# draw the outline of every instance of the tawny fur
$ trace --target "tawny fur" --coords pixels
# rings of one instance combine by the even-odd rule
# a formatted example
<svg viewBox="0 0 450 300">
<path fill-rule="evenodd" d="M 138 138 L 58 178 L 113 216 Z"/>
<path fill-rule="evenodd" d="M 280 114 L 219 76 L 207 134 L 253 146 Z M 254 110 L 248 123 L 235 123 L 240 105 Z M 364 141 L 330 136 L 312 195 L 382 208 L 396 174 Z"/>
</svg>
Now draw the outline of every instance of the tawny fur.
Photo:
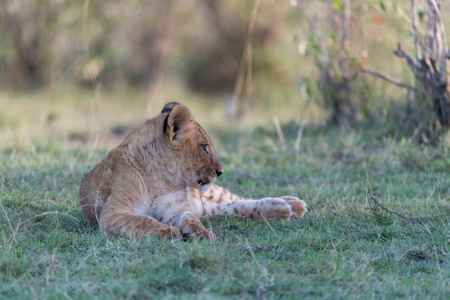
<svg viewBox="0 0 450 300">
<path fill-rule="evenodd" d="M 82 179 L 80 191 L 80 199 L 84 214 L 90 221 L 99 223 L 103 232 L 118 235 L 123 234 L 139 237 L 160 235 L 160 237 L 179 238 L 183 235 L 187 235 L 200 238 L 214 239 L 215 235 L 201 224 L 200 217 L 226 214 L 245 217 L 255 220 L 287 220 L 303 216 L 307 210 L 304 202 L 296 197 L 288 196 L 255 200 L 242 198 L 221 187 L 212 184 L 217 176 L 222 173 L 222 167 L 209 138 L 205 132 L 195 120 L 188 108 L 172 101 L 165 105 L 160 115 L 146 122 L 128 134 L 120 145 L 111 151 L 105 159 Z"/>
</svg>

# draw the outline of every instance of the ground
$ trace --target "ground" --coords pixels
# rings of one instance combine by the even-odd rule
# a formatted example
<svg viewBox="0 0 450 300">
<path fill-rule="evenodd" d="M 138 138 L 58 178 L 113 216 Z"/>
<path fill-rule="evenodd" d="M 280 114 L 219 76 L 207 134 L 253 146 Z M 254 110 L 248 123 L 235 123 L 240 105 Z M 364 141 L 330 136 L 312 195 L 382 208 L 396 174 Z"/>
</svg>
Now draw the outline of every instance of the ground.
<svg viewBox="0 0 450 300">
<path fill-rule="evenodd" d="M 0 95 L 0 130 L 0 298 L 18 299 L 89 298 L 243 298 L 387 298 L 450 299 L 450 159 L 448 142 L 436 147 L 417 146 L 405 139 L 394 139 L 387 134 L 382 124 L 363 124 L 357 129 L 327 127 L 283 119 L 283 111 L 258 116 L 269 121 L 241 126 L 212 122 L 221 112 L 217 103 L 212 114 L 194 99 L 191 105 L 211 137 L 225 169 L 217 183 L 236 193 L 248 197 L 295 195 L 306 201 L 311 210 L 304 218 L 292 221 L 254 222 L 227 216 L 203 221 L 219 238 L 213 243 L 202 241 L 173 242 L 154 238 L 136 239 L 107 237 L 84 219 L 79 205 L 78 190 L 82 176 L 100 161 L 120 138 L 119 134 L 144 116 L 157 113 L 163 102 L 144 106 L 140 100 L 130 100 L 128 104 L 91 95 L 77 95 L 55 102 L 52 95 Z M 384 207 L 403 216 L 399 217 L 379 207 L 372 197 Z M 278 118 L 282 130 L 275 130 Z"/>
</svg>

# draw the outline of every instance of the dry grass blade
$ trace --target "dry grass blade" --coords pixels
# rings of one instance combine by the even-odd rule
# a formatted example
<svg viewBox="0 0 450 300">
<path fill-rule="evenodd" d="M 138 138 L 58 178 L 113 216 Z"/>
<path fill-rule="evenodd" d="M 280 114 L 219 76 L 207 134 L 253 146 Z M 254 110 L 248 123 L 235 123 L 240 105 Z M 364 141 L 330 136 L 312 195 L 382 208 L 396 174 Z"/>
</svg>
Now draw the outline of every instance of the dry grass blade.
<svg viewBox="0 0 450 300">
<path fill-rule="evenodd" d="M 246 82 L 246 93 L 248 98 L 252 92 L 252 54 L 253 50 L 252 46 L 254 26 L 261 0 L 256 0 L 253 7 L 250 21 L 248 27 L 247 38 L 245 52 L 240 62 L 238 74 L 232 98 L 231 98 L 229 106 L 230 106 L 230 114 L 232 118 L 239 118 L 241 114 L 242 106 L 240 99 L 244 82 Z"/>
<path fill-rule="evenodd" d="M 274 285 L 273 281 L 274 279 L 273 275 L 272 277 L 268 283 L 261 285 L 257 288 L 256 293 L 256 298 L 259 300 L 266 299 L 264 295 L 264 294 L 268 288 Z"/>
</svg>

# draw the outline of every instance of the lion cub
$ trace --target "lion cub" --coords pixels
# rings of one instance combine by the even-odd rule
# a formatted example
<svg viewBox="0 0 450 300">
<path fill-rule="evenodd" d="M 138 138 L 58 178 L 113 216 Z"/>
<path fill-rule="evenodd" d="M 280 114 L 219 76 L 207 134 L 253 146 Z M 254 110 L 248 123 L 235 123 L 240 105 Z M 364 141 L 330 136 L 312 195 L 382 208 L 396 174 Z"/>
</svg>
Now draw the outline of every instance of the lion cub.
<svg viewBox="0 0 450 300">
<path fill-rule="evenodd" d="M 307 211 L 306 204 L 298 198 L 288 196 L 256 200 L 244 199 L 219 186 L 213 185 L 215 179 L 222 174 L 223 169 L 207 134 L 195 120 L 188 108 L 175 102 L 171 102 L 165 105 L 160 115 L 146 122 L 129 133 L 118 147 L 112 150 L 104 160 L 83 177 L 79 194 L 83 212 L 89 221 L 98 222 L 103 232 L 117 235 L 124 234 L 137 237 L 154 236 L 177 238 L 184 236 L 192 236 L 200 238 L 215 239 L 215 235 L 204 227 L 200 220 L 202 216 L 226 214 L 245 217 L 255 220 L 287 220 L 300 217 Z"/>
</svg>

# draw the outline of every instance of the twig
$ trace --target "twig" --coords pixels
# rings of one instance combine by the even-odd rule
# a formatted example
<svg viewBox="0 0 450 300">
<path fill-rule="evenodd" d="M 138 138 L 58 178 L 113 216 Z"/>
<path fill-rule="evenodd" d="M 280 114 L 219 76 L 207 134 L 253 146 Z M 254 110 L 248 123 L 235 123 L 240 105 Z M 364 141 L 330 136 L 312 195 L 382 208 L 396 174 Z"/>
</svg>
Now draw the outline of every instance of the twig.
<svg viewBox="0 0 450 300">
<path fill-rule="evenodd" d="M 396 79 L 390 76 L 391 75 L 384 74 L 378 71 L 366 68 L 360 68 L 359 70 L 364 73 L 366 73 L 382 79 L 389 82 L 394 84 L 400 87 L 412 90 L 412 88 L 411 86 L 399 81 Z"/>
<path fill-rule="evenodd" d="M 400 214 L 390 210 L 381 205 L 374 197 L 370 197 L 370 199 L 374 201 L 380 208 L 388 212 L 404 219 L 411 223 L 412 223 L 410 218 L 406 217 L 407 216 L 400 215 Z"/>
<path fill-rule="evenodd" d="M 447 217 L 447 215 L 441 215 L 428 217 L 410 218 L 409 218 L 398 213 L 390 210 L 385 207 L 382 205 L 381 205 L 373 196 L 369 198 L 374 201 L 378 207 L 379 206 L 382 209 L 387 212 L 395 215 L 407 221 L 411 224 L 419 223 L 420 222 L 424 220 L 430 219 L 433 220 L 444 217 Z"/>
</svg>

